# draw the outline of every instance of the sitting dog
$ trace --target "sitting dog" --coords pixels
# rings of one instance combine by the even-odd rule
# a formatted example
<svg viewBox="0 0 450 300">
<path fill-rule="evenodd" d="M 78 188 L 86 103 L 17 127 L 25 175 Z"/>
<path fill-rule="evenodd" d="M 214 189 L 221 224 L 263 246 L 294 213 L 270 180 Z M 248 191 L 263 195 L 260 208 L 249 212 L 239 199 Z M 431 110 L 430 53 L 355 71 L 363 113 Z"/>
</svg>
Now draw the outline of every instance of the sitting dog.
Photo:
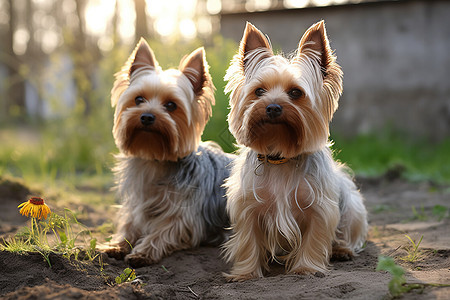
<svg viewBox="0 0 450 300">
<path fill-rule="evenodd" d="M 327 270 L 331 254 L 342 257 L 350 257 L 356 254 L 364 244 L 367 232 L 367 216 L 362 197 L 343 165 L 334 161 L 329 146 L 329 124 L 338 105 L 338 99 L 342 91 L 342 72 L 330 47 L 323 21 L 311 26 L 301 38 L 296 54 L 290 59 L 273 54 L 269 40 L 256 28 L 248 22 L 238 52 L 233 59 L 225 78 L 228 82 L 225 91 L 230 94 L 229 127 L 241 147 L 238 156 L 233 165 L 230 177 L 226 182 L 228 202 L 227 209 L 234 234 L 224 245 L 224 257 L 233 264 L 228 279 L 238 281 L 263 276 L 263 271 L 268 270 L 270 261 L 284 262 L 288 273 L 313 273 Z"/>
<path fill-rule="evenodd" d="M 203 48 L 199 48 L 181 60 L 178 70 L 172 69 L 163 71 L 159 66 L 151 49 L 142 38 L 120 72 L 116 74 L 116 79 L 112 92 L 112 105 L 116 107 L 113 132 L 116 144 L 120 151 L 114 170 L 118 194 L 123 203 L 118 216 L 118 231 L 111 246 L 106 251 L 109 255 L 118 258 L 124 258 L 133 268 L 157 262 L 174 251 L 195 247 L 202 243 L 217 244 L 224 240 L 224 228 L 228 226 L 228 218 L 225 211 L 226 200 L 222 186 L 224 180 L 229 174 L 228 166 L 233 157 L 223 152 L 217 144 L 200 142 L 204 128 L 211 114 L 211 107 L 214 103 L 214 90 Z"/>
</svg>

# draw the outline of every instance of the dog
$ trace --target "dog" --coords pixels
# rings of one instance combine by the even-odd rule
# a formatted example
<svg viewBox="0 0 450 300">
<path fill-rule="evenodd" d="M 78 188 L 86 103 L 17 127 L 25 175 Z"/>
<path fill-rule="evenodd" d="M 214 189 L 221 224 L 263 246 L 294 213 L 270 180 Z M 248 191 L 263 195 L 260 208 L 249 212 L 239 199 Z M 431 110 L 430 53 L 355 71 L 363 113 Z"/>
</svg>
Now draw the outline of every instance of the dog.
<svg viewBox="0 0 450 300">
<path fill-rule="evenodd" d="M 225 228 L 230 225 L 225 209 L 226 204 L 225 191 L 222 185 L 229 172 L 232 156 L 224 153 L 216 143 L 201 143 L 201 136 L 208 120 L 211 115 L 215 89 L 210 75 L 204 49 L 199 48 L 181 60 L 178 69 L 161 70 L 153 52 L 145 40 L 141 39 L 120 72 L 115 75 L 116 79 L 111 94 L 112 105 L 115 109 L 113 133 L 116 145 L 120 151 L 114 170 L 118 195 L 123 204 L 118 215 L 118 229 L 112 243 L 105 251 L 108 255 L 119 259 L 123 258 L 134 268 L 158 262 L 175 251 L 199 246 L 201 244 L 218 244 L 225 239 Z"/>
<path fill-rule="evenodd" d="M 325 22 L 321 21 L 313 25 L 305 32 L 298 45 L 298 49 L 291 59 L 273 53 L 269 40 L 253 24 L 247 23 L 238 53 L 234 56 L 225 76 L 227 83 L 225 92 L 230 94 L 229 128 L 240 146 L 238 158 L 234 161 L 230 177 L 226 180 L 227 208 L 233 232 L 229 240 L 224 243 L 224 258 L 232 264 L 230 274 L 225 274 L 231 281 L 240 281 L 263 276 L 272 261 L 283 263 L 287 273 L 308 274 L 327 271 L 331 254 L 343 258 L 353 257 L 363 246 L 367 233 L 367 213 L 361 196 L 344 165 L 333 161 L 329 139 L 329 124 L 338 105 L 338 99 L 342 91 L 342 72 L 330 47 L 325 28 Z"/>
</svg>

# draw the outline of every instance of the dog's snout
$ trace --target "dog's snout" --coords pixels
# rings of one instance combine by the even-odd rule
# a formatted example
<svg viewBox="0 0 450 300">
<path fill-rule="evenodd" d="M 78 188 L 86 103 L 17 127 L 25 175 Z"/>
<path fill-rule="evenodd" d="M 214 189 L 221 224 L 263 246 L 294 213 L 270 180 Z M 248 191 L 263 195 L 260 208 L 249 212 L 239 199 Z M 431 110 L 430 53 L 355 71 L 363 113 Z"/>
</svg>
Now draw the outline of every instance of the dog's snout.
<svg viewBox="0 0 450 300">
<path fill-rule="evenodd" d="M 272 119 L 279 117 L 282 113 L 282 106 L 281 106 L 277 104 L 269 104 L 266 108 L 266 113 L 269 118 Z"/>
<path fill-rule="evenodd" d="M 142 125 L 147 126 L 151 125 L 155 122 L 156 118 L 155 115 L 154 115 L 150 113 L 145 113 L 141 115 L 140 120 L 142 124 Z"/>
</svg>

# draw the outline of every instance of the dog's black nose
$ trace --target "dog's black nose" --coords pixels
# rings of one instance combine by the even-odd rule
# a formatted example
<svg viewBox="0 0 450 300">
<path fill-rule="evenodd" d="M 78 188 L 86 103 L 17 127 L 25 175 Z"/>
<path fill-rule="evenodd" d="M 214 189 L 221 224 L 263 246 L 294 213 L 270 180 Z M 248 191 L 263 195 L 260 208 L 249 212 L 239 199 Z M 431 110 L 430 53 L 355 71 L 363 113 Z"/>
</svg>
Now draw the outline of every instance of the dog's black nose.
<svg viewBox="0 0 450 300">
<path fill-rule="evenodd" d="M 281 106 L 277 104 L 272 104 L 274 103 L 270 104 L 266 107 L 266 112 L 267 116 L 271 119 L 274 119 L 278 117 L 282 114 L 282 106 Z"/>
<path fill-rule="evenodd" d="M 147 126 L 151 125 L 155 122 L 156 118 L 153 114 L 149 113 L 145 113 L 141 115 L 140 120 L 142 124 L 142 125 Z"/>
</svg>

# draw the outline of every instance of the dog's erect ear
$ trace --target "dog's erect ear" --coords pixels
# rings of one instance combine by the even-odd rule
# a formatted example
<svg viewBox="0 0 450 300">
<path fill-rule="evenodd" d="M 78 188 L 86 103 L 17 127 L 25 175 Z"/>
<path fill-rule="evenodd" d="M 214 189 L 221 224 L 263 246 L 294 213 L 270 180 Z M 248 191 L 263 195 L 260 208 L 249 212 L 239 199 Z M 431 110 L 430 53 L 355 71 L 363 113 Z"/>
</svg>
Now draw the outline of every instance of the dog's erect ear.
<svg viewBox="0 0 450 300">
<path fill-rule="evenodd" d="M 318 68 L 317 71 L 321 73 L 323 77 L 323 91 L 328 104 L 324 106 L 324 115 L 327 115 L 330 121 L 338 105 L 338 99 L 342 91 L 342 71 L 340 67 L 336 62 L 336 57 L 330 47 L 326 32 L 324 21 L 320 21 L 309 28 L 305 33 L 299 43 L 297 55 L 297 59 L 301 60 L 305 58 L 318 64 Z"/>
<path fill-rule="evenodd" d="M 210 78 L 207 61 L 206 60 L 204 47 L 200 47 L 192 52 L 190 55 L 184 57 L 181 61 L 179 66 L 179 70 L 188 78 L 192 85 L 195 93 L 196 94 L 200 93 L 205 85 Z"/>
<path fill-rule="evenodd" d="M 133 52 L 130 56 L 131 63 L 129 71 L 129 75 L 131 76 L 133 72 L 140 68 L 145 67 L 151 67 L 155 68 L 158 64 L 156 60 L 155 56 L 152 50 L 146 41 L 142 38 L 141 38 Z"/>
<path fill-rule="evenodd" d="M 245 70 L 250 59 L 250 58 L 245 55 L 252 51 L 260 48 L 266 50 L 260 54 L 262 55 L 258 55 L 258 61 L 273 55 L 270 43 L 266 36 L 259 30 L 255 26 L 248 22 L 247 21 L 243 36 L 240 43 L 239 49 L 239 53 L 242 60 L 242 66 Z"/>
<path fill-rule="evenodd" d="M 243 36 L 240 43 L 240 51 L 243 55 L 247 53 L 258 48 L 266 48 L 271 50 L 271 46 L 269 41 L 264 34 L 253 25 L 247 21 Z"/>
<path fill-rule="evenodd" d="M 320 21 L 312 25 L 304 34 L 299 43 L 298 50 L 298 56 L 303 55 L 307 55 L 309 58 L 318 60 L 319 64 L 322 69 L 322 73 L 325 77 L 327 73 L 327 69 L 334 63 L 335 59 L 333 52 L 330 47 L 326 32 L 325 25 L 324 21 Z"/>
</svg>

